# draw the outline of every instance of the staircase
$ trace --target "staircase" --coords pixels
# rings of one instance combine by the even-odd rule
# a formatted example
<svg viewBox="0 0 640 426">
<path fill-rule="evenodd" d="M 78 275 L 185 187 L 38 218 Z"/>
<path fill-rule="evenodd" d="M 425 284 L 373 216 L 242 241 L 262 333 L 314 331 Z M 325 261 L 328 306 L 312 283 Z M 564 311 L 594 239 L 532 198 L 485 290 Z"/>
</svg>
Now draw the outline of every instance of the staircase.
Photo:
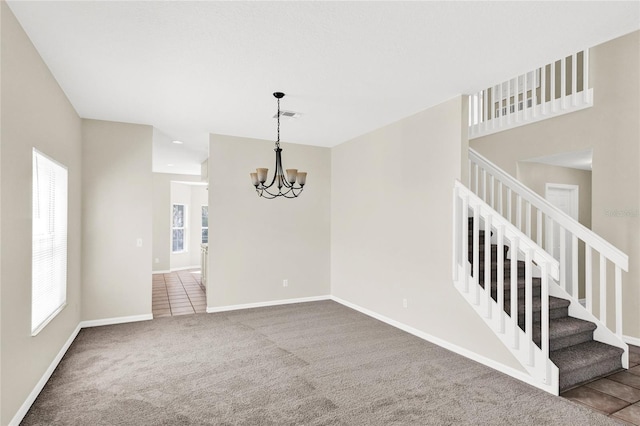
<svg viewBox="0 0 640 426">
<path fill-rule="evenodd" d="M 579 385 L 621 370 L 623 349 L 595 341 L 592 337 L 597 324 L 569 316 L 568 309 L 571 301 L 561 298 L 549 296 L 548 300 L 549 336 L 549 357 L 559 370 L 559 387 L 561 392 Z M 532 277 L 531 293 L 532 299 L 532 330 L 533 342 L 541 349 L 541 279 Z M 526 333 L 525 316 L 526 285 L 525 278 L 526 265 L 524 261 L 517 261 L 517 299 L 518 326 Z M 487 266 L 485 262 L 486 238 L 484 229 L 478 231 L 478 285 L 485 290 L 485 279 Z M 498 300 L 498 244 L 491 244 L 490 266 L 491 272 L 491 297 L 496 303 Z M 475 275 L 474 265 L 473 220 L 471 216 L 468 220 L 468 231 L 469 245 L 468 256 L 472 276 Z M 508 256 L 509 247 L 504 246 L 501 254 L 504 278 L 511 278 L 511 268 Z M 511 287 L 505 286 L 503 290 L 505 313 L 510 316 L 511 308 Z"/>
<path fill-rule="evenodd" d="M 514 371 L 511 375 L 556 395 L 571 388 L 628 367 L 628 347 L 623 338 L 622 326 L 623 272 L 628 271 L 628 256 L 605 240 L 567 215 L 473 150 L 469 149 L 468 181 L 464 184 L 456 180 L 453 193 L 453 279 L 455 287 L 522 366 L 527 374 Z"/>
</svg>

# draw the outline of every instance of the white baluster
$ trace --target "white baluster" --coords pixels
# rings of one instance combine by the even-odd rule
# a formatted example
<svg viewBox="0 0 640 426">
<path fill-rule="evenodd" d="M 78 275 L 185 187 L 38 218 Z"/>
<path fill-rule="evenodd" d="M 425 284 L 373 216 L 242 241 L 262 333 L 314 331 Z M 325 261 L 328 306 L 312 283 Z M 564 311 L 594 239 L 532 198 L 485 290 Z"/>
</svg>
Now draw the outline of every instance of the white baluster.
<svg viewBox="0 0 640 426">
<path fill-rule="evenodd" d="M 561 101 L 560 106 L 561 104 L 561 109 L 565 109 L 567 107 L 566 102 L 566 58 L 563 57 L 561 60 L 561 77 L 560 75 L 561 90 L 560 97 Z"/>
<path fill-rule="evenodd" d="M 479 302 L 479 285 L 480 281 L 479 258 L 479 221 L 481 213 L 481 208 L 478 204 L 474 210 L 473 223 L 473 260 L 474 290 L 474 303 L 476 306 Z"/>
<path fill-rule="evenodd" d="M 533 322 L 532 309 L 533 305 L 532 290 L 532 266 L 533 250 L 529 248 L 525 252 L 525 326 L 525 330 L 529 347 L 529 365 L 533 365 L 533 353 L 535 344 L 533 341 Z"/>
<path fill-rule="evenodd" d="M 492 265 L 491 260 L 491 241 L 492 219 L 491 214 L 488 214 L 485 220 L 484 251 L 485 249 L 484 268 L 485 266 L 484 288 L 486 308 L 485 315 L 486 318 L 491 318 L 491 285 L 492 287 L 491 278 Z"/>
<path fill-rule="evenodd" d="M 523 74 L 523 90 L 522 99 L 523 107 L 522 109 L 523 121 L 527 121 L 528 111 L 527 104 L 527 100 L 528 78 L 528 73 Z"/>
<path fill-rule="evenodd" d="M 549 218 L 548 223 L 547 230 L 547 238 L 548 242 L 547 247 L 547 252 L 551 254 L 552 257 L 555 257 L 554 235 L 554 228 L 556 224 L 554 220 Z"/>
<path fill-rule="evenodd" d="M 546 65 L 542 67 L 541 72 L 541 112 L 543 115 L 546 114 Z"/>
<path fill-rule="evenodd" d="M 550 79 L 551 89 L 550 87 L 551 95 L 550 94 L 551 101 L 551 112 L 555 112 L 556 110 L 556 92 L 555 88 L 556 78 L 556 61 L 553 61 L 550 65 Z"/>
<path fill-rule="evenodd" d="M 599 317 L 601 322 L 606 326 L 607 322 L 606 301 L 607 296 L 606 273 L 606 260 L 605 256 L 601 253 L 599 253 L 600 257 L 600 279 L 599 283 L 600 289 L 600 308 Z"/>
<path fill-rule="evenodd" d="M 478 195 L 479 195 L 479 166 L 476 162 L 475 167 L 475 194 Z"/>
<path fill-rule="evenodd" d="M 511 100 L 511 81 L 510 79 L 507 83 L 507 89 L 506 106 L 507 124 L 511 124 L 512 121 L 510 104 Z"/>
<path fill-rule="evenodd" d="M 548 364 L 546 362 L 549 358 L 549 280 L 548 263 L 544 261 L 541 266 L 541 343 L 542 357 L 544 364 Z M 545 383 L 549 383 L 549 370 L 545 367 Z"/>
<path fill-rule="evenodd" d="M 537 230 L 536 242 L 541 248 L 542 246 L 542 211 L 539 209 L 537 209 L 537 227 L 536 232 Z"/>
<path fill-rule="evenodd" d="M 467 187 L 470 188 L 472 187 L 472 182 L 471 180 L 472 176 L 471 172 L 472 168 L 472 162 L 470 158 L 468 161 L 468 170 L 467 183 Z"/>
<path fill-rule="evenodd" d="M 470 273 L 469 268 L 470 268 L 469 255 L 469 239 L 468 220 L 469 196 L 467 193 L 462 200 L 462 233 L 461 237 L 462 255 L 462 266 L 464 273 L 464 289 L 465 293 L 469 293 L 469 277 Z"/>
<path fill-rule="evenodd" d="M 513 339 L 513 347 L 518 350 L 519 346 L 519 337 L 518 314 L 518 287 L 517 278 L 518 265 L 517 263 L 518 259 L 519 241 L 518 237 L 514 237 L 511 242 L 510 253 L 511 257 L 510 262 L 510 280 L 511 284 L 510 301 L 511 306 L 510 311 L 511 320 L 514 334 Z"/>
<path fill-rule="evenodd" d="M 583 52 L 583 101 L 587 104 L 589 101 L 589 97 L 588 93 L 589 87 L 589 49 L 585 49 Z"/>
<path fill-rule="evenodd" d="M 593 314 L 593 295 L 592 289 L 593 288 L 592 281 L 593 274 L 592 255 L 592 250 L 590 246 L 585 243 L 585 288 L 586 308 L 588 312 Z"/>
<path fill-rule="evenodd" d="M 531 203 L 527 201 L 526 204 L 526 234 L 530 239 L 531 237 L 532 228 L 531 223 Z"/>
<path fill-rule="evenodd" d="M 495 180 L 493 175 L 490 175 L 490 190 L 491 204 L 490 202 L 491 207 L 495 209 Z"/>
<path fill-rule="evenodd" d="M 507 218 L 510 223 L 514 223 L 512 221 L 512 192 L 511 188 L 507 187 Z"/>
<path fill-rule="evenodd" d="M 534 70 L 533 74 L 532 93 L 532 111 L 534 119 L 537 115 L 536 109 L 538 96 L 537 95 L 537 91 L 536 78 L 538 74 L 539 69 L 535 70 Z"/>
<path fill-rule="evenodd" d="M 577 101 L 577 53 L 572 54 L 572 64 L 571 68 L 572 78 L 572 86 L 571 90 L 572 100 L 572 105 L 575 106 Z"/>
<path fill-rule="evenodd" d="M 458 272 L 458 263 L 461 258 L 460 247 L 460 241 L 458 237 L 457 232 L 459 229 L 462 233 L 462 227 L 460 221 L 462 218 L 461 212 L 460 212 L 458 207 L 459 201 L 459 190 L 456 185 L 453 192 L 453 215 L 454 219 L 453 236 L 453 255 L 452 274 L 454 282 L 458 282 L 459 275 Z"/>
<path fill-rule="evenodd" d="M 502 107 L 503 93 L 502 86 L 504 85 L 500 82 L 499 87 L 498 107 L 499 114 L 498 114 L 500 121 L 499 123 L 501 128 L 503 125 L 503 116 L 504 116 Z"/>
<path fill-rule="evenodd" d="M 578 254 L 578 239 L 576 235 L 572 233 L 572 252 L 571 250 L 572 258 L 572 266 L 571 270 L 572 284 L 572 296 L 577 299 L 579 298 L 579 283 L 578 279 L 579 277 Z"/>
<path fill-rule="evenodd" d="M 484 169 L 482 170 L 483 180 L 483 192 L 482 199 L 486 204 L 487 200 L 487 173 L 486 169 Z"/>
<path fill-rule="evenodd" d="M 518 230 L 522 231 L 522 201 L 521 197 L 517 192 L 516 195 L 516 226 Z"/>
<path fill-rule="evenodd" d="M 503 203 L 503 186 L 502 181 L 499 181 L 498 184 L 499 191 L 498 200 L 499 211 L 500 215 L 504 216 Z"/>
<path fill-rule="evenodd" d="M 616 318 L 615 331 L 617 336 L 622 340 L 622 332 L 623 334 L 622 325 L 622 274 L 620 266 L 616 265 L 615 268 L 615 308 Z"/>
<path fill-rule="evenodd" d="M 498 231 L 497 240 L 498 245 L 497 248 L 497 295 L 498 310 L 499 326 L 499 332 L 504 333 L 505 326 L 504 319 L 504 233 L 505 229 L 504 225 L 500 225 L 497 230 Z"/>
<path fill-rule="evenodd" d="M 488 90 L 484 89 L 486 90 L 483 90 L 483 102 L 482 106 L 483 118 L 483 126 L 485 130 L 486 131 L 488 127 L 488 122 L 487 124 L 488 118 Z"/>
<path fill-rule="evenodd" d="M 470 95 L 469 98 L 470 121 L 470 127 L 471 135 L 475 135 L 475 120 L 476 118 L 475 113 L 476 115 L 475 108 L 475 95 Z"/>
<path fill-rule="evenodd" d="M 521 118 L 519 106 L 519 101 L 520 89 L 519 85 L 520 77 L 522 76 L 519 76 L 515 78 L 514 92 L 514 111 L 516 122 L 517 123 L 521 122 Z"/>
<path fill-rule="evenodd" d="M 571 293 L 567 287 L 567 271 L 566 248 L 566 232 L 564 228 L 558 224 L 560 243 L 560 285 L 563 289 L 569 293 Z"/>
</svg>

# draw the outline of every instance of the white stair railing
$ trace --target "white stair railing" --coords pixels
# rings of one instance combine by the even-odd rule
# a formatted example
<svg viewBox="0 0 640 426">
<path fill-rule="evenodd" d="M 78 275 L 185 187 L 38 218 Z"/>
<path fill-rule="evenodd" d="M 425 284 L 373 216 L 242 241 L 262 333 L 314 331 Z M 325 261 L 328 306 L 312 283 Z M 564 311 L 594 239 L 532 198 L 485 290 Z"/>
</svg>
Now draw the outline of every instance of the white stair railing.
<svg viewBox="0 0 640 426">
<path fill-rule="evenodd" d="M 469 139 L 475 138 L 589 107 L 593 105 L 593 90 L 589 88 L 589 49 L 585 50 L 538 68 L 534 70 L 480 91 L 469 96 Z"/>
<path fill-rule="evenodd" d="M 575 220 L 521 183 L 474 150 L 469 148 L 469 177 L 468 186 L 477 195 L 528 237 L 534 239 L 538 246 L 543 247 L 550 255 L 559 260 L 559 285 L 576 303 L 579 299 L 579 288 L 580 264 L 584 265 L 584 289 L 585 309 L 597 320 L 596 325 L 607 327 L 618 339 L 610 342 L 610 337 L 599 339 L 596 331 L 596 339 L 624 348 L 622 337 L 622 271 L 628 271 L 628 256 L 598 235 Z M 556 229 L 560 239 L 558 251 L 553 241 Z M 623 367 L 628 368 L 627 353 L 623 358 Z M 584 255 L 579 254 L 579 244 L 584 247 Z M 567 258 L 567 245 L 570 245 L 570 258 Z M 614 285 L 608 285 L 612 277 Z"/>
<path fill-rule="evenodd" d="M 549 288 L 551 280 L 557 280 L 559 276 L 559 265 L 556 260 L 464 185 L 456 180 L 454 192 L 453 278 L 457 289 L 490 327 L 531 376 L 538 387 L 557 395 L 559 391 L 559 371 L 549 358 Z M 541 281 L 541 340 L 539 348 L 533 340 L 533 294 L 534 262 Z M 524 312 L 518 310 L 518 272 L 520 259 L 525 260 L 524 288 L 525 302 Z M 510 294 L 509 315 L 505 311 L 504 291 L 505 287 L 504 246 L 509 246 L 510 259 L 508 283 Z M 496 299 L 492 299 L 492 253 L 491 246 L 492 232 L 497 241 Z M 484 232 L 484 281 L 480 280 L 480 230 L 482 224 Z M 470 247 L 469 226 L 469 217 L 474 221 Z M 518 317 L 524 313 L 524 330 L 519 326 Z"/>
</svg>

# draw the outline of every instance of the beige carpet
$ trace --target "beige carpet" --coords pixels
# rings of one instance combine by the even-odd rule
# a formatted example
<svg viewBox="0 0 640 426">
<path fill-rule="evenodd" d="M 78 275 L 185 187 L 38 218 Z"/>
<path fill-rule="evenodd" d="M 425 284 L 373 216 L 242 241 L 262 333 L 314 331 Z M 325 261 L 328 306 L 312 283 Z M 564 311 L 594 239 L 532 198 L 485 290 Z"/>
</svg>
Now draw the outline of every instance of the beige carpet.
<svg viewBox="0 0 640 426">
<path fill-rule="evenodd" d="M 299 425 L 527 425 L 616 425 L 614 420 L 558 397 L 554 397 L 530 386 L 331 301 L 326 301 L 222 313 L 169 317 L 144 322 L 83 329 L 24 420 L 23 425 Z"/>
</svg>

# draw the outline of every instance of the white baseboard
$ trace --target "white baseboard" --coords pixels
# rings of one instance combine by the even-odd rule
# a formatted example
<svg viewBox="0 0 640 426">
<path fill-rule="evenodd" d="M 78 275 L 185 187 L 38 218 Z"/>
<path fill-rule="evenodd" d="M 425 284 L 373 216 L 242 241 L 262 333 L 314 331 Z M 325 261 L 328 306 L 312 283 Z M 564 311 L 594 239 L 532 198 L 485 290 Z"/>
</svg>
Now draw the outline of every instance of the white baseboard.
<svg viewBox="0 0 640 426">
<path fill-rule="evenodd" d="M 629 336 L 623 335 L 623 340 L 625 343 L 640 347 L 640 338 L 637 338 Z"/>
<path fill-rule="evenodd" d="M 79 326 L 82 328 L 87 328 L 99 326 L 119 324 L 126 323 L 142 321 L 150 320 L 154 319 L 152 314 L 143 314 L 145 315 L 140 315 L 121 317 L 108 318 L 95 320 L 82 321 Z"/>
<path fill-rule="evenodd" d="M 162 274 L 169 273 L 172 271 L 170 270 L 161 270 L 155 271 L 157 270 L 152 270 L 152 274 Z"/>
<path fill-rule="evenodd" d="M 548 390 L 526 373 L 500 363 L 471 351 L 429 334 L 365 308 L 331 295 L 331 299 L 343 305 L 409 333 L 424 340 L 428 341 L 453 352 L 482 364 L 547 392 Z"/>
<path fill-rule="evenodd" d="M 46 384 L 58 365 L 77 336 L 82 327 L 79 324 L 70 336 L 36 385 L 9 423 L 10 426 L 18 426 Z"/>
<path fill-rule="evenodd" d="M 231 305 L 215 307 L 207 307 L 206 312 L 209 313 L 214 313 L 238 310 L 281 305 L 328 300 L 332 299 L 330 295 L 325 295 L 319 296 L 301 298 L 277 300 L 273 301 L 261 302 L 245 304 Z"/>
<path fill-rule="evenodd" d="M 194 269 L 201 269 L 201 265 L 195 265 L 193 266 L 188 266 L 175 268 L 171 268 L 170 271 L 171 272 L 181 271 L 185 270 Z"/>
</svg>

